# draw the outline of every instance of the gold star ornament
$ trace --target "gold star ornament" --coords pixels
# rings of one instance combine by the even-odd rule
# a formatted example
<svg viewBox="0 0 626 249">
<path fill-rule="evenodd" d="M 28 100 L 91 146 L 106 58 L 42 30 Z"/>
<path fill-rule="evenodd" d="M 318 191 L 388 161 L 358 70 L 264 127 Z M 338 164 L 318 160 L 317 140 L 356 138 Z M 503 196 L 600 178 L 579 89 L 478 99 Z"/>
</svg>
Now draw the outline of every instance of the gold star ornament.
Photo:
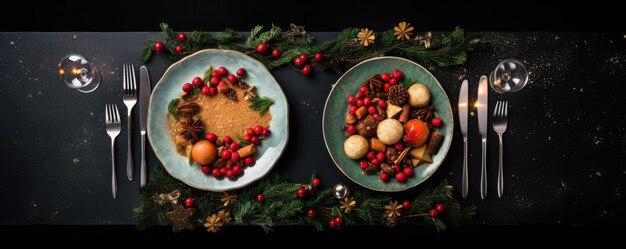
<svg viewBox="0 0 626 249">
<path fill-rule="evenodd" d="M 204 227 L 206 228 L 208 232 L 212 232 L 214 233 L 218 231 L 221 226 L 223 226 L 223 224 L 221 219 L 219 215 L 215 214 L 212 215 L 207 217 L 206 222 L 205 224 L 204 222 Z"/>
<path fill-rule="evenodd" d="M 237 195 L 232 193 L 226 192 L 222 192 L 222 194 L 220 200 L 224 205 L 224 207 L 225 207 L 234 203 L 237 201 Z"/>
<path fill-rule="evenodd" d="M 401 40 L 402 41 L 411 39 L 410 37 L 413 35 L 412 32 L 414 29 L 410 24 L 410 23 L 405 22 L 401 22 L 397 25 L 399 26 L 394 27 L 394 36 L 395 34 L 397 40 Z"/>
<path fill-rule="evenodd" d="M 400 216 L 401 214 L 401 209 L 404 207 L 396 201 L 390 201 L 389 204 L 384 206 L 385 210 L 385 217 L 390 218 L 395 218 Z"/>
<path fill-rule="evenodd" d="M 350 197 L 345 197 L 344 199 L 340 201 L 340 206 L 339 208 L 346 214 L 350 213 L 352 209 L 356 206 L 356 202 L 354 198 Z"/>
<path fill-rule="evenodd" d="M 366 46 L 366 47 L 374 43 L 375 39 L 375 35 L 373 31 L 368 29 L 369 28 L 363 28 L 365 29 L 361 29 L 359 33 L 357 35 L 357 39 L 361 45 Z"/>
</svg>

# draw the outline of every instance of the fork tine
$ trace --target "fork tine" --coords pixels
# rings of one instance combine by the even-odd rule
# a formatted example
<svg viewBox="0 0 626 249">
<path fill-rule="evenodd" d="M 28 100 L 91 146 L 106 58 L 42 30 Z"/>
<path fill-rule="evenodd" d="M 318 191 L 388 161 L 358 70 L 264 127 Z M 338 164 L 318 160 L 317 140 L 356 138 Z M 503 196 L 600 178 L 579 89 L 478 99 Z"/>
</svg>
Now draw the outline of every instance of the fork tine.
<svg viewBox="0 0 626 249">
<path fill-rule="evenodd" d="M 113 104 L 115 111 L 115 123 L 119 123 L 120 122 L 120 118 L 118 109 L 116 103 L 114 106 Z"/>
<path fill-rule="evenodd" d="M 504 116 L 506 119 L 508 112 L 508 101 L 505 101 L 504 106 Z"/>
<path fill-rule="evenodd" d="M 122 74 L 123 81 L 123 85 L 124 93 L 127 94 L 127 87 L 128 89 L 127 84 L 128 84 L 126 76 L 127 75 L 126 68 L 126 64 L 123 64 L 123 76 Z"/>
<path fill-rule="evenodd" d="M 132 72 L 130 76 L 132 80 L 131 81 L 131 89 L 132 89 L 131 93 L 132 95 L 136 95 L 137 94 L 136 87 L 136 79 L 135 75 L 134 66 L 133 64 L 130 64 L 131 68 L 131 72 Z"/>
<path fill-rule="evenodd" d="M 499 112 L 499 117 L 503 117 L 504 113 L 504 103 L 503 101 L 499 101 L 500 105 Z"/>
<path fill-rule="evenodd" d="M 494 118 L 498 116 L 499 108 L 500 104 L 500 100 L 499 102 L 498 100 L 494 108 L 493 115 Z"/>
</svg>

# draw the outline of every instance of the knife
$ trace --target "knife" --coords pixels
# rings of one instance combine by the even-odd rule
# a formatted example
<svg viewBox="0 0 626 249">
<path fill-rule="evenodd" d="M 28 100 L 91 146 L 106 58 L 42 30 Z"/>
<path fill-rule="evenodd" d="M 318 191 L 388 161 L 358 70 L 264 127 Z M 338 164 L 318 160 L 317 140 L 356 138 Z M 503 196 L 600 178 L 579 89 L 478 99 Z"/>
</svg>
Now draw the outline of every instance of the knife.
<svg viewBox="0 0 626 249">
<path fill-rule="evenodd" d="M 468 172 L 467 168 L 468 160 L 468 141 L 467 137 L 468 115 L 468 81 L 464 80 L 462 83 L 459 95 L 458 108 L 459 119 L 460 127 L 462 133 L 463 139 L 463 164 L 462 187 L 462 197 L 465 198 L 467 197 L 468 189 Z"/>
<path fill-rule="evenodd" d="M 487 157 L 486 159 L 487 142 L 488 110 L 488 81 L 487 77 L 483 75 L 480 79 L 479 83 L 478 92 L 478 100 L 477 104 L 478 110 L 478 115 L 479 131 L 482 139 L 482 155 L 481 178 L 480 186 L 481 194 L 481 198 L 485 199 L 487 191 L 487 178 L 486 165 Z"/>
<path fill-rule="evenodd" d="M 139 94 L 140 102 L 140 119 L 141 141 L 141 157 L 140 186 L 143 187 L 146 185 L 147 180 L 146 155 L 145 144 L 145 140 L 147 128 L 147 119 L 148 107 L 150 95 L 150 82 L 148 70 L 144 65 L 140 69 L 140 96 Z"/>
</svg>

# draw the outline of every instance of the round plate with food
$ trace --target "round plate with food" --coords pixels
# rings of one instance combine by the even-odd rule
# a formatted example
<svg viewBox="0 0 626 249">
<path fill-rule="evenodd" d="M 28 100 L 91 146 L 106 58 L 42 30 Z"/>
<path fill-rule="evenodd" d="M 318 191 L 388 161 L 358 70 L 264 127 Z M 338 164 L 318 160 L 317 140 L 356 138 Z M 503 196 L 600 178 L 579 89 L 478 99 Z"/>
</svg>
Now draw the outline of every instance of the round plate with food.
<svg viewBox="0 0 626 249">
<path fill-rule="evenodd" d="M 271 74 L 262 63 L 242 53 L 236 51 L 208 49 L 200 51 L 182 59 L 169 67 L 155 88 L 150 98 L 148 114 L 148 135 L 149 141 L 157 156 L 169 174 L 195 188 L 212 191 L 226 191 L 241 188 L 261 178 L 268 173 L 282 155 L 288 140 L 289 133 L 287 100 L 280 86 Z"/>
<path fill-rule="evenodd" d="M 337 167 L 349 178 L 357 184 L 376 191 L 394 192 L 408 189 L 422 183 L 432 175 L 442 163 L 450 147 L 453 134 L 454 122 L 452 111 L 448 97 L 436 78 L 422 66 L 406 59 L 394 57 L 380 57 L 364 61 L 348 70 L 335 84 L 329 95 L 324 108 L 323 125 L 324 139 L 328 150 Z"/>
</svg>

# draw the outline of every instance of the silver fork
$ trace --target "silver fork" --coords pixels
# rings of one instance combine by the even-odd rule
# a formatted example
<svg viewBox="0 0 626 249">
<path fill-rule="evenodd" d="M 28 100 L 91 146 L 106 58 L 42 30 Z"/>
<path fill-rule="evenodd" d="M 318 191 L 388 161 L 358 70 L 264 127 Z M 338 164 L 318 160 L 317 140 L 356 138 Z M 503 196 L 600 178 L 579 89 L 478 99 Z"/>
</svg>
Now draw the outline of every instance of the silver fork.
<svg viewBox="0 0 626 249">
<path fill-rule="evenodd" d="M 117 185 L 115 163 L 115 152 L 114 148 L 115 138 L 120 134 L 121 130 L 121 122 L 119 112 L 116 104 L 112 104 L 105 105 L 106 119 L 106 129 L 107 133 L 111 138 L 111 149 L 112 171 L 112 195 L 115 200 L 117 193 Z"/>
<path fill-rule="evenodd" d="M 128 143 L 127 172 L 128 179 L 132 181 L 134 173 L 133 159 L 133 155 L 131 147 L 131 115 L 132 109 L 137 102 L 137 90 L 136 79 L 134 69 L 134 65 L 130 64 L 123 64 L 123 88 L 124 92 L 123 101 L 127 108 L 127 119 L 128 135 L 127 139 Z"/>
<path fill-rule="evenodd" d="M 507 128 L 507 119 L 508 105 L 508 101 L 498 101 L 494 109 L 493 118 L 492 123 L 494 131 L 498 134 L 499 138 L 499 168 L 497 185 L 498 195 L 500 199 L 503 194 L 503 139 L 502 137 Z"/>
</svg>

